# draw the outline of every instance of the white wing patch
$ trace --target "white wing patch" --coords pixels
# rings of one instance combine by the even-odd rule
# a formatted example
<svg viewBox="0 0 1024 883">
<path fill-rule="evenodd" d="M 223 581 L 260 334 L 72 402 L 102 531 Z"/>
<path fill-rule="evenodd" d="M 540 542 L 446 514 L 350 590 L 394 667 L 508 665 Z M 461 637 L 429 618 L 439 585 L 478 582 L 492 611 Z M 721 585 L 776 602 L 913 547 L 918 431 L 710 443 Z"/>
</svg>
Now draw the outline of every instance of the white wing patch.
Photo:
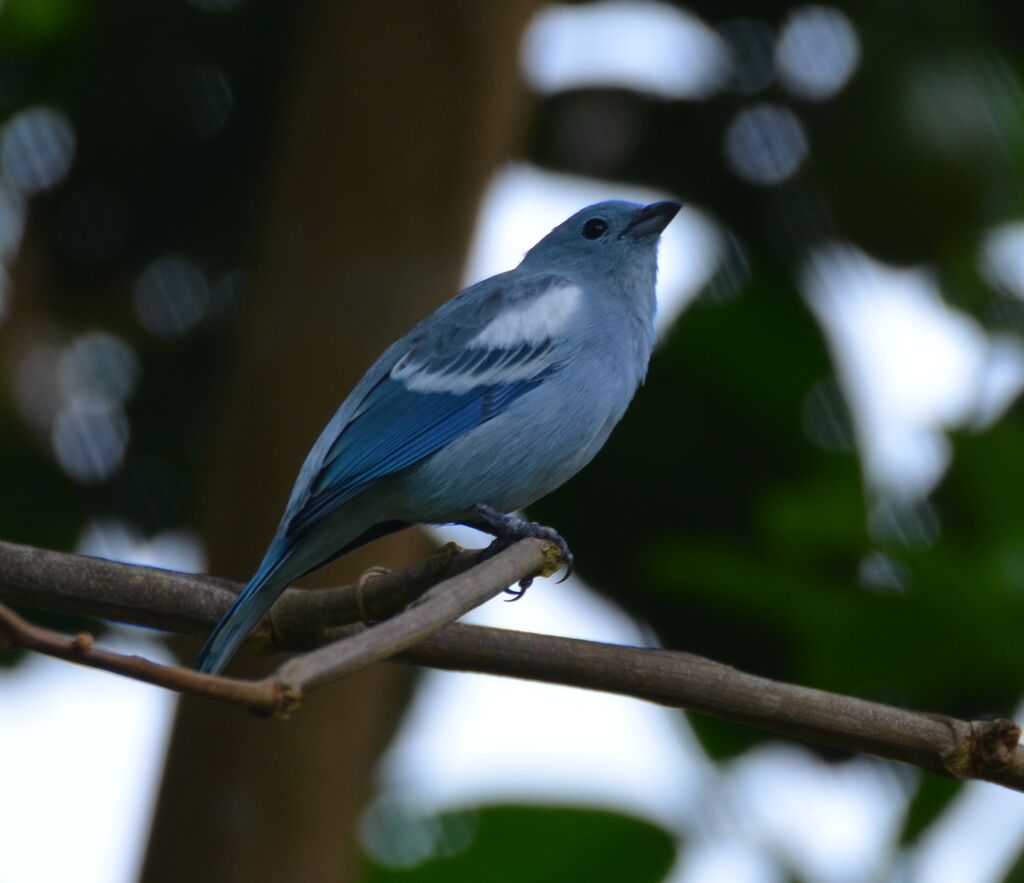
<svg viewBox="0 0 1024 883">
<path fill-rule="evenodd" d="M 419 363 L 406 356 L 396 364 L 391 373 L 393 379 L 402 382 L 408 390 L 418 392 L 440 392 L 460 394 L 479 387 L 532 379 L 556 362 L 549 342 L 545 341 L 537 347 L 521 346 L 514 349 L 489 349 L 475 346 L 465 349 L 459 357 L 436 365 Z"/>
<path fill-rule="evenodd" d="M 460 394 L 479 387 L 532 379 L 556 363 L 552 340 L 569 322 L 580 307 L 583 292 L 576 286 L 563 285 L 549 290 L 526 304 L 511 306 L 500 313 L 472 338 L 461 352 L 440 361 L 428 362 L 418 361 L 412 351 L 399 360 L 390 373 L 391 378 L 402 383 L 408 390 L 418 392 L 442 392 Z"/>
<path fill-rule="evenodd" d="M 553 288 L 526 304 L 511 306 L 500 313 L 468 344 L 474 347 L 515 348 L 524 344 L 535 345 L 549 339 L 566 326 L 579 308 L 583 293 L 579 287 L 570 285 Z"/>
</svg>

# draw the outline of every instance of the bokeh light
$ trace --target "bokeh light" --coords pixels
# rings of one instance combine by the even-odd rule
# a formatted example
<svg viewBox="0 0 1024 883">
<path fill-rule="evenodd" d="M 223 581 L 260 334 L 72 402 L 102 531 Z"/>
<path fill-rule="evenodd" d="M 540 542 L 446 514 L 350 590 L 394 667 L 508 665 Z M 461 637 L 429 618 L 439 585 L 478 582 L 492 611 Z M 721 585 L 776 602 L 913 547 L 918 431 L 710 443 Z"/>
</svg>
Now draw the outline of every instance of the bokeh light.
<svg viewBox="0 0 1024 883">
<path fill-rule="evenodd" d="M 168 255 L 153 260 L 141 273 L 135 286 L 133 298 L 136 315 L 144 328 L 153 334 L 162 337 L 176 337 L 188 333 L 203 320 L 210 302 L 210 286 L 206 275 L 198 263 L 180 255 Z"/>
<path fill-rule="evenodd" d="M 798 170 L 808 153 L 808 141 L 801 125 L 792 111 L 783 106 L 762 103 L 741 111 L 729 126 L 725 141 L 726 156 L 732 169 L 743 179 L 756 185 L 769 186 L 778 184 L 789 178 Z"/>
<path fill-rule="evenodd" d="M 69 476 L 82 483 L 96 483 L 109 478 L 121 465 L 129 440 L 129 422 L 123 411 L 98 402 L 73 400 L 59 410 L 53 429 L 53 446 L 58 462 Z"/>
<path fill-rule="evenodd" d="M 811 6 L 794 10 L 783 25 L 775 49 L 775 58 L 780 80 L 789 92 L 796 96 L 811 100 L 824 100 L 838 93 L 847 83 L 857 68 L 860 56 L 859 40 L 851 22 L 841 10 L 825 7 Z"/>
<path fill-rule="evenodd" d="M 690 842 L 677 873 L 670 877 L 671 883 L 786 883 L 786 877 L 768 849 L 734 833 L 733 837 L 710 840 L 699 836 Z"/>
<path fill-rule="evenodd" d="M 472 843 L 477 827 L 477 815 L 469 811 L 437 815 L 428 808 L 394 794 L 384 793 L 377 796 L 361 814 L 358 831 L 361 844 L 371 857 L 385 867 L 398 869 L 415 867 L 426 860 L 454 856 L 463 851 Z"/>
<path fill-rule="evenodd" d="M 194 531 L 183 529 L 165 531 L 147 538 L 139 528 L 121 519 L 108 517 L 90 520 L 82 530 L 75 547 L 76 553 L 110 560 L 188 572 L 203 572 L 206 568 L 206 552 L 201 540 Z"/>
<path fill-rule="evenodd" d="M 106 332 L 90 332 L 74 339 L 60 354 L 57 368 L 59 385 L 66 399 L 111 408 L 121 407 L 135 389 L 139 371 L 138 361 L 132 349 L 123 339 Z"/>
<path fill-rule="evenodd" d="M 979 261 L 980 267 L 989 284 L 1002 293 L 1024 300 L 1024 222 L 1018 221 L 995 228 L 988 232 L 983 239 Z"/>
<path fill-rule="evenodd" d="M 52 188 L 62 181 L 69 171 L 76 149 L 75 135 L 70 122 L 64 112 L 52 107 L 40 106 L 24 110 L 12 116 L 0 130 L 0 167 L 6 180 L 23 193 L 30 195 Z"/>
<path fill-rule="evenodd" d="M 866 758 L 829 763 L 795 746 L 775 744 L 751 749 L 732 765 L 727 799 L 744 826 L 758 830 L 763 842 L 797 871 L 797 878 L 825 883 L 864 883 L 882 878 L 886 862 L 886 847 L 892 842 L 903 820 L 905 789 L 891 766 Z"/>
<path fill-rule="evenodd" d="M 974 319 L 947 306 L 932 275 L 923 269 L 898 269 L 883 265 L 851 247 L 836 245 L 815 250 L 804 265 L 802 287 L 826 331 L 854 419 L 859 445 L 870 487 L 904 498 L 915 498 L 931 490 L 947 466 L 950 454 L 943 428 L 967 424 L 976 419 L 978 403 L 987 384 L 994 346 Z"/>
<path fill-rule="evenodd" d="M 23 196 L 0 178 L 0 262 L 10 262 L 16 255 L 21 242 L 25 224 L 26 212 L 26 203 Z"/>
<path fill-rule="evenodd" d="M 587 87 L 621 87 L 673 99 L 705 99 L 719 90 L 728 78 L 729 57 L 721 38 L 699 18 L 683 10 L 659 2 L 611 0 L 581 5 L 552 5 L 542 8 L 533 19 L 522 42 L 522 65 L 527 82 L 540 93 L 552 93 Z"/>
</svg>

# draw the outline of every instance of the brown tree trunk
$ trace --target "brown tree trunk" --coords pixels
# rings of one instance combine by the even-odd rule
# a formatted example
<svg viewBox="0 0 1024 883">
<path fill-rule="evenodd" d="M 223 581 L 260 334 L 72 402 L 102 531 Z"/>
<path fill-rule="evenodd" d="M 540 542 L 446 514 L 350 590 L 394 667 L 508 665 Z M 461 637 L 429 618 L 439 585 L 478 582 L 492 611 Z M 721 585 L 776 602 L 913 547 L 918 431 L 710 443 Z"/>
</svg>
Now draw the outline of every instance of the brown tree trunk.
<svg viewBox="0 0 1024 883">
<path fill-rule="evenodd" d="M 479 195 L 495 165 L 507 155 L 518 127 L 518 42 L 534 2 L 393 2 L 374 4 L 324 0 L 303 6 L 289 81 L 283 85 L 278 141 L 272 154 L 266 216 L 211 435 L 204 511 L 211 572 L 243 579 L 253 570 L 278 519 L 303 455 L 333 410 L 383 347 L 455 291 Z M 290 723 L 259 720 L 231 708 L 184 698 L 180 703 L 143 873 L 148 881 L 352 880 L 357 861 L 352 831 L 400 699 L 397 671 L 378 666 L 312 699 Z M 421 535 L 406 531 L 318 575 L 319 583 L 332 582 L 372 562 L 398 566 L 425 552 Z M 254 666 L 242 658 L 235 672 Z"/>
</svg>

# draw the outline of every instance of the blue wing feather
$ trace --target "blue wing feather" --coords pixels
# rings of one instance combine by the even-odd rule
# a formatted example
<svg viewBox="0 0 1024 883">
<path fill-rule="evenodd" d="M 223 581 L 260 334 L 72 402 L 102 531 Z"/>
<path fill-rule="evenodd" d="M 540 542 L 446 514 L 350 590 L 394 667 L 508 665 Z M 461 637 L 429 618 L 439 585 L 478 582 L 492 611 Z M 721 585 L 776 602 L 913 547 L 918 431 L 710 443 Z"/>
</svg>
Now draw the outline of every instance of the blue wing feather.
<svg viewBox="0 0 1024 883">
<path fill-rule="evenodd" d="M 496 384 L 478 386 L 461 393 L 411 391 L 400 381 L 387 377 L 374 388 L 330 448 L 303 504 L 289 519 L 285 535 L 293 537 L 351 498 L 375 480 L 397 472 L 429 456 L 460 436 L 496 416 L 518 398 L 540 383 L 556 368 L 552 365 L 531 378 Z"/>
<path fill-rule="evenodd" d="M 282 536 L 294 538 L 378 479 L 399 471 L 427 457 L 498 414 L 561 367 L 552 337 L 523 339 L 506 346 L 489 346 L 474 342 L 479 332 L 506 307 L 524 304 L 555 288 L 570 286 L 569 280 L 550 275 L 531 275 L 511 282 L 506 274 L 464 291 L 384 354 L 332 420 L 305 462 L 280 528 Z"/>
</svg>

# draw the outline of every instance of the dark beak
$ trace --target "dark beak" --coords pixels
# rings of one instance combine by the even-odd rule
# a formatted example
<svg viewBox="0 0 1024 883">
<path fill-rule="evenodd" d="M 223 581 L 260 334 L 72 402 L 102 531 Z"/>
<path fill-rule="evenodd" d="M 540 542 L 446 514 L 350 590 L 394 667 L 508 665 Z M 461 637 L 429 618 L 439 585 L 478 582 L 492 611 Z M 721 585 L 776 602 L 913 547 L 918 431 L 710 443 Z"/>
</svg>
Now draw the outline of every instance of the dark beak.
<svg viewBox="0 0 1024 883">
<path fill-rule="evenodd" d="M 662 201 L 647 205 L 638 211 L 635 217 L 623 231 L 621 236 L 629 236 L 637 238 L 660 234 L 667 226 L 682 207 L 681 203 L 674 201 Z"/>
</svg>

